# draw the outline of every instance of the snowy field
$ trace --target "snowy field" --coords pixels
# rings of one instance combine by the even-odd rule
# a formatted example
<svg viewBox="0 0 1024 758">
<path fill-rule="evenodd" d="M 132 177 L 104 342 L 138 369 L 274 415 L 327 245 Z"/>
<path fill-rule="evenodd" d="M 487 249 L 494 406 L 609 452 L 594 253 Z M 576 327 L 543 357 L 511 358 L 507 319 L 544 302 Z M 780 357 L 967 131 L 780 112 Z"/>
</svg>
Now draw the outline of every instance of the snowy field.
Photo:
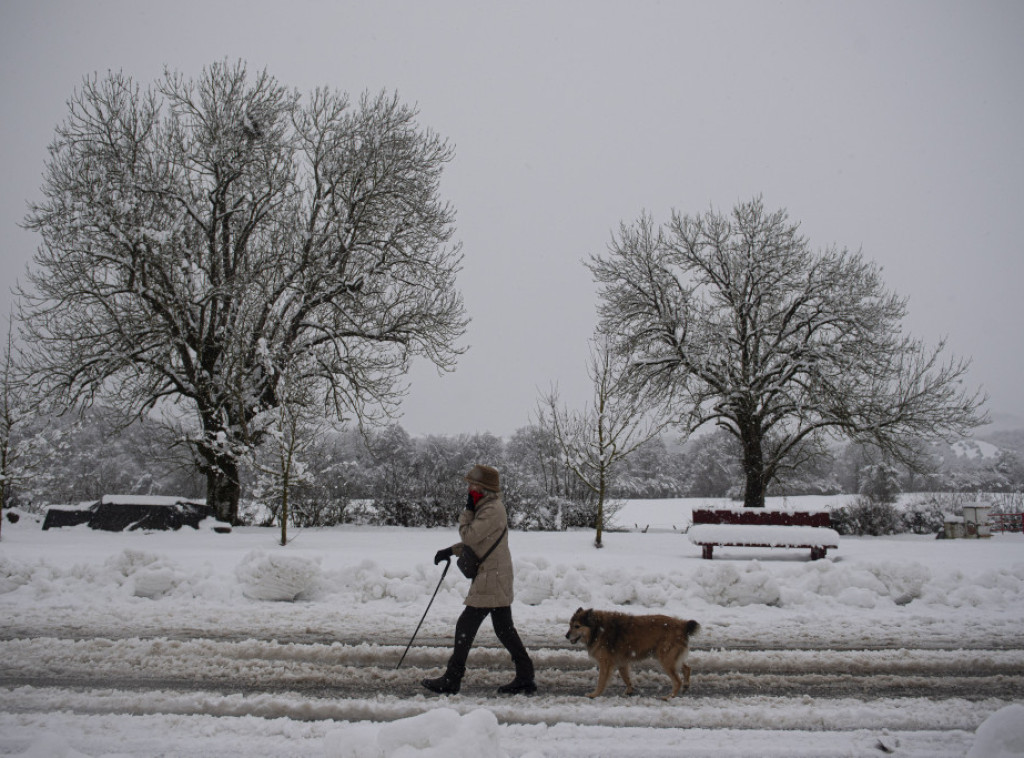
<svg viewBox="0 0 1024 758">
<path fill-rule="evenodd" d="M 592 532 L 509 533 L 516 569 L 515 621 L 537 664 L 538 695 L 498 698 L 492 689 L 513 675 L 510 663 L 485 622 L 460 696 L 430 697 L 417 683 L 442 668 L 468 582 L 452 566 L 401 669 L 396 666 L 442 574 L 431 556 L 458 538 L 452 530 L 351 527 L 293 532 L 294 541 L 282 549 L 276 529 L 240 528 L 225 536 L 204 528 L 167 533 L 103 533 L 81 526 L 43 532 L 33 516 L 4 524 L 0 546 L 0 756 L 161 756 L 518 756 L 881 756 L 1024 756 L 1024 535 L 998 535 L 989 540 L 936 540 L 932 537 L 846 538 L 822 561 L 810 562 L 806 550 L 719 548 L 708 562 L 682 532 L 693 508 L 707 501 L 631 501 L 616 519 L 627 531 L 606 533 L 603 550 L 592 548 Z M 673 702 L 660 700 L 668 681 L 655 665 L 638 666 L 639 697 L 625 698 L 617 678 L 602 699 L 584 698 L 596 679 L 593 663 L 564 639 L 568 618 L 578 606 L 670 614 L 698 620 L 704 629 L 694 641 L 692 689 Z M 815 501 L 796 498 L 783 505 L 813 508 Z"/>
</svg>

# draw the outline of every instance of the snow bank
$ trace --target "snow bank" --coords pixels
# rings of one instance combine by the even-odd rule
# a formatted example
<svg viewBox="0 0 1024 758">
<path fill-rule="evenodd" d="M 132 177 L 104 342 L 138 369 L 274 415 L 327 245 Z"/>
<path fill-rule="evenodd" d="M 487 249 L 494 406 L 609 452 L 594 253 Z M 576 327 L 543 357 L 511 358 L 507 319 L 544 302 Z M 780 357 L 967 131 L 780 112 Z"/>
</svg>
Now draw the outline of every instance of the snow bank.
<svg viewBox="0 0 1024 758">
<path fill-rule="evenodd" d="M 516 605 L 546 617 L 563 616 L 579 606 L 606 607 L 620 606 L 686 615 L 715 608 L 762 607 L 819 610 L 832 614 L 839 608 L 887 610 L 901 607 L 1004 612 L 1024 605 L 1024 539 L 1021 535 L 1002 535 L 986 541 L 938 541 L 927 538 L 843 541 L 842 555 L 812 562 L 792 552 L 741 547 L 706 562 L 682 534 L 610 534 L 605 550 L 572 555 L 546 549 L 551 540 L 589 542 L 589 535 L 517 533 L 513 535 L 516 575 Z M 389 615 L 399 608 L 423 605 L 438 585 L 439 569 L 420 556 L 432 556 L 435 543 L 448 541 L 435 530 L 407 530 L 406 534 L 371 529 L 331 530 L 303 535 L 306 550 L 273 546 L 268 530 L 238 529 L 230 536 L 203 533 L 106 537 L 81 527 L 55 532 L 9 524 L 0 556 L 0 610 L 27 617 L 51 604 L 89 616 L 124 605 L 125 617 L 139 611 L 131 602 L 200 603 L 243 610 L 252 602 L 299 601 L 328 607 L 379 606 Z M 450 572 L 439 591 L 438 606 L 461 606 L 466 580 Z M 31 532 L 42 536 L 19 547 L 19 535 Z M 78 552 L 82 559 L 68 563 Z"/>
<path fill-rule="evenodd" d="M 26 751 L 20 753 L 14 758 L 90 758 L 90 756 L 75 749 L 61 736 L 56 734 L 43 734 L 34 740 Z"/>
<path fill-rule="evenodd" d="M 508 755 L 500 746 L 500 726 L 496 717 L 489 710 L 477 709 L 463 715 L 450 708 L 439 708 L 420 715 L 385 724 L 362 723 L 329 733 L 325 739 L 325 758 L 479 758 L 483 756 L 502 758 Z"/>
<path fill-rule="evenodd" d="M 254 551 L 246 556 L 236 569 L 236 574 L 244 595 L 252 600 L 279 601 L 293 601 L 308 592 L 320 577 L 320 562 L 301 557 L 284 555 L 271 555 L 261 551 Z"/>
<path fill-rule="evenodd" d="M 1015 704 L 1001 709 L 989 717 L 977 730 L 974 743 L 966 758 L 1024 758 L 1024 706 Z"/>
</svg>

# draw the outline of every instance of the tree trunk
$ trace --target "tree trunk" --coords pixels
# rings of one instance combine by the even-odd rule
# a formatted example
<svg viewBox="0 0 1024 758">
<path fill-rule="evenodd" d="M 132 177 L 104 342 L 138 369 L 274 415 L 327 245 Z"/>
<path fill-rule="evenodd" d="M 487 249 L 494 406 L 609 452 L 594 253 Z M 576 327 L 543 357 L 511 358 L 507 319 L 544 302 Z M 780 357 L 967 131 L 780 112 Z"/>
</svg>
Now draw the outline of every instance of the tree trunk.
<svg viewBox="0 0 1024 758">
<path fill-rule="evenodd" d="M 289 490 L 289 477 L 287 471 L 282 478 L 281 518 L 281 538 L 280 542 L 281 546 L 287 546 L 287 529 L 289 504 L 288 500 Z"/>
<path fill-rule="evenodd" d="M 764 461 L 760 435 L 754 422 L 750 422 L 742 427 L 743 468 L 745 476 L 744 508 L 763 508 L 765 504 L 765 498 L 766 486 L 764 474 Z"/>
<path fill-rule="evenodd" d="M 602 539 L 604 522 L 604 506 L 605 490 L 604 475 L 602 471 L 600 477 L 596 521 L 596 530 L 595 547 L 599 548 L 603 547 Z"/>
<path fill-rule="evenodd" d="M 238 509 L 241 491 L 238 466 L 233 459 L 223 456 L 217 456 L 216 463 L 208 466 L 206 471 L 207 487 L 207 504 L 215 508 L 216 519 L 238 526 Z"/>
<path fill-rule="evenodd" d="M 762 476 L 760 472 L 747 468 L 744 497 L 744 508 L 763 508 L 765 505 L 765 488 L 763 484 Z"/>
</svg>

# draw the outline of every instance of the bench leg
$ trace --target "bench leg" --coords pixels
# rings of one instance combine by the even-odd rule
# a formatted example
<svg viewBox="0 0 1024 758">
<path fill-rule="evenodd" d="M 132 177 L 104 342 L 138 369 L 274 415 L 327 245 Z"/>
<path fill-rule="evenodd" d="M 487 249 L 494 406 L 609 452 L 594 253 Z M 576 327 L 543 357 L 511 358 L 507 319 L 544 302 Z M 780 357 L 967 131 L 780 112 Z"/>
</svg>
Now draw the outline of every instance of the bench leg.
<svg viewBox="0 0 1024 758">
<path fill-rule="evenodd" d="M 811 547 L 811 561 L 822 559 L 826 556 L 827 551 L 827 547 Z"/>
<path fill-rule="evenodd" d="M 713 545 L 707 544 L 702 546 L 702 557 L 705 559 L 711 560 L 713 556 Z"/>
</svg>

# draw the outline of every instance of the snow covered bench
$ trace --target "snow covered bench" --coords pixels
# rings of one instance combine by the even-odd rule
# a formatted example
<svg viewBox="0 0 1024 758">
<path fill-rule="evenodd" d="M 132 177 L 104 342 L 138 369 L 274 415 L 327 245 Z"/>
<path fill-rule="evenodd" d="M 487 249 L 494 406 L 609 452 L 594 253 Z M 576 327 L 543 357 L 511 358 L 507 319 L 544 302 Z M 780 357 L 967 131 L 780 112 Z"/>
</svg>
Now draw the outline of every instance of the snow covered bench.
<svg viewBox="0 0 1024 758">
<path fill-rule="evenodd" d="M 839 534 L 831 528 L 830 515 L 826 512 L 792 512 L 766 511 L 761 509 L 727 510 L 712 510 L 698 509 L 693 511 L 693 524 L 688 533 L 691 543 L 701 546 L 703 559 L 712 559 L 714 547 L 778 547 L 811 549 L 811 560 L 824 558 L 829 548 L 839 548 Z"/>
</svg>

